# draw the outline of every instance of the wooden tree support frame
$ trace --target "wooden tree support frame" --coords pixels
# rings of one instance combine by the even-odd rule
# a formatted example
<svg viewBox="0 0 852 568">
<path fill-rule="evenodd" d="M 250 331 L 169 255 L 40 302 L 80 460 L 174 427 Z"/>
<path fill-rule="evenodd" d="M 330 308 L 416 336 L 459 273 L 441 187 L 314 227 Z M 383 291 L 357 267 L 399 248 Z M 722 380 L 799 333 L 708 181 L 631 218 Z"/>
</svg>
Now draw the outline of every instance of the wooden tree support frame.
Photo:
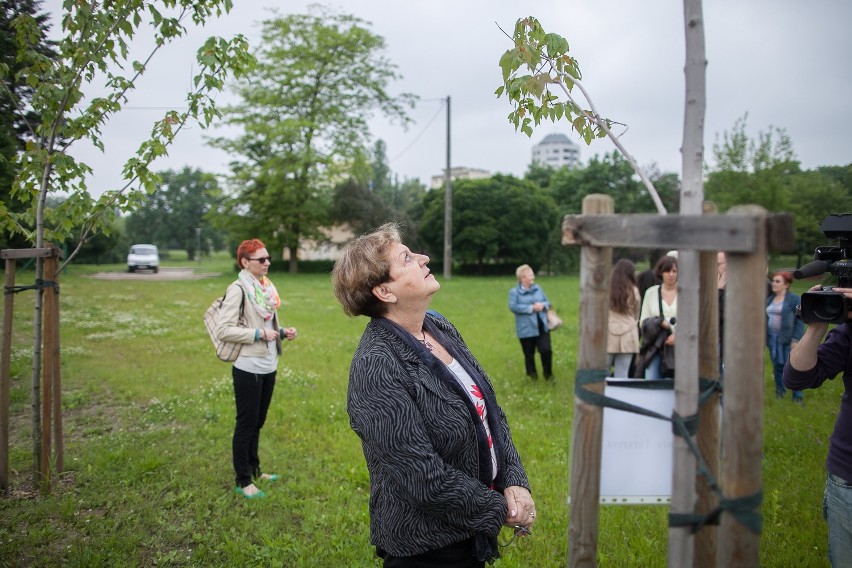
<svg viewBox="0 0 852 568">
<path fill-rule="evenodd" d="M 9 427 L 10 415 L 11 355 L 14 307 L 14 296 L 16 292 L 32 288 L 38 293 L 44 293 L 43 319 L 41 380 L 32 386 L 34 479 L 43 492 L 50 489 L 50 457 L 52 448 L 55 468 L 58 473 L 64 471 L 64 444 L 61 409 L 61 395 L 58 262 L 63 253 L 56 247 L 28 249 L 8 249 L 0 251 L 0 258 L 5 261 L 4 313 L 3 317 L 2 346 L 0 353 L 0 492 L 7 493 L 9 489 Z M 43 258 L 44 266 L 44 277 L 41 286 L 37 283 L 31 286 L 16 288 L 17 259 Z"/>
<path fill-rule="evenodd" d="M 719 460 L 718 405 L 700 411 L 700 419 L 710 422 L 698 428 L 698 445 L 711 472 L 717 479 L 727 500 L 754 495 L 762 489 L 761 466 L 763 406 L 763 353 L 765 342 L 764 310 L 767 251 L 791 252 L 794 248 L 792 222 L 790 215 L 769 215 L 759 206 L 738 206 L 723 215 L 613 215 L 613 201 L 608 195 L 592 194 L 583 200 L 583 215 L 564 216 L 562 245 L 581 245 L 578 371 L 605 369 L 609 283 L 612 261 L 612 247 L 674 249 L 687 254 L 699 252 L 700 296 L 697 361 L 683 361 L 679 355 L 675 380 L 676 410 L 681 416 L 688 416 L 681 405 L 696 412 L 699 376 L 719 379 L 718 328 L 718 299 L 715 284 L 717 251 L 728 253 L 728 282 L 726 287 L 724 349 L 726 393 L 721 445 L 725 451 Z M 587 403 L 575 396 L 572 429 L 568 567 L 597 566 L 603 407 Z M 683 528 L 669 528 L 669 565 L 687 566 L 676 557 L 686 551 L 694 566 L 738 567 L 759 565 L 759 536 L 724 511 L 718 530 L 707 525 L 696 535 Z M 715 497 L 706 485 L 698 482 L 694 458 L 677 460 L 684 447 L 675 440 L 672 513 L 705 513 L 715 507 Z M 605 383 L 587 384 L 586 389 L 603 395 Z M 692 510 L 678 509 L 688 502 Z M 714 207 L 708 206 L 704 213 L 713 213 Z M 711 470 L 720 466 L 721 476 Z"/>
</svg>

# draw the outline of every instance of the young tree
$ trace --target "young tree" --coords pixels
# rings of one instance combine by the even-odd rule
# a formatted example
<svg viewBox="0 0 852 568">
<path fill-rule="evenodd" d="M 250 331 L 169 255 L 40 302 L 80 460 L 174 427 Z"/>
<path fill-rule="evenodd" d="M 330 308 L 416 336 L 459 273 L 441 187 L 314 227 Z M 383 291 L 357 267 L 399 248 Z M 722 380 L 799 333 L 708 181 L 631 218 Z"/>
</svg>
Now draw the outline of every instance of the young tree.
<svg viewBox="0 0 852 568">
<path fill-rule="evenodd" d="M 210 37 L 198 52 L 199 69 L 182 111 L 169 111 L 153 125 L 150 137 L 124 165 L 125 186 L 108 190 L 96 199 L 87 190 L 86 177 L 92 168 L 74 159 L 69 153 L 74 144 L 84 139 L 103 151 L 105 144 L 100 131 L 105 123 L 123 108 L 129 94 L 153 62 L 153 56 L 164 46 L 185 34 L 189 23 L 200 24 L 231 9 L 232 0 L 166 0 L 143 2 L 135 0 L 90 1 L 64 0 L 62 18 L 62 38 L 57 42 L 55 58 L 43 52 L 44 30 L 32 13 L 20 13 L 10 24 L 15 33 L 17 68 L 0 62 L 1 86 L 31 138 L 17 158 L 17 176 L 10 195 L 25 204 L 23 211 L 12 210 L 0 202 L 0 223 L 3 229 L 23 235 L 38 250 L 50 242 L 63 242 L 74 233 L 79 247 L 70 253 L 62 267 L 70 261 L 96 230 L 107 231 L 118 210 L 129 210 L 142 201 L 147 191 L 156 190 L 157 177 L 150 169 L 151 162 L 165 154 L 168 146 L 187 121 L 196 121 L 204 128 L 218 116 L 212 95 L 220 90 L 230 72 L 239 75 L 249 70 L 253 60 L 241 35 L 231 40 Z M 42 305 L 43 289 L 37 289 L 34 306 L 33 361 L 34 439 L 41 437 L 38 412 L 38 386 L 41 373 Z M 140 34 L 153 41 L 149 54 L 138 60 L 128 58 L 131 44 Z M 32 89 L 29 99 L 9 90 L 8 84 L 26 84 Z M 36 258 L 36 282 L 44 280 L 44 258 Z M 53 207 L 46 206 L 50 195 L 62 195 L 66 198 Z M 103 93 L 92 97 L 88 91 Z"/>
<path fill-rule="evenodd" d="M 496 90 L 497 97 L 505 93 L 515 106 L 508 120 L 530 136 L 533 124 L 539 124 L 542 118 L 556 121 L 566 118 L 589 144 L 593 138 L 607 136 L 630 163 L 643 182 L 659 213 L 665 214 L 666 210 L 651 180 L 639 167 L 611 130 L 613 122 L 600 116 L 581 82 L 581 73 L 576 59 L 569 55 L 569 42 L 557 34 L 545 33 L 536 18 L 528 17 L 517 21 L 512 37 L 515 47 L 506 51 L 500 60 L 504 84 Z M 686 51 L 685 72 L 685 104 L 682 155 L 682 181 L 680 212 L 687 214 L 701 214 L 704 195 L 701 171 L 704 153 L 703 134 L 706 95 L 705 82 L 706 64 L 702 7 L 701 0 L 683 0 Z M 680 267 L 684 275 L 679 312 L 684 314 L 681 336 L 687 338 L 678 343 L 678 375 L 697 378 L 698 254 L 688 249 L 679 258 Z M 683 440 L 676 440 L 672 511 L 682 511 L 693 505 L 695 500 L 694 460 Z M 672 527 L 670 531 L 670 565 L 692 564 L 693 536 L 682 527 Z M 676 409 L 682 415 L 691 415 L 696 411 L 698 381 L 690 381 L 677 390 Z M 583 546 L 574 539 L 570 545 L 572 565 L 579 565 L 580 548 L 594 557 L 597 536 L 596 527 L 593 533 L 585 532 Z M 578 530 L 576 525 L 583 511 L 588 511 L 598 497 L 594 485 L 577 507 L 572 507 L 571 531 Z M 576 86 L 590 108 L 581 108 L 572 93 Z M 563 93 L 565 101 L 550 90 L 552 86 Z M 580 487 L 572 477 L 572 494 Z"/>
<path fill-rule="evenodd" d="M 370 32 L 365 22 L 354 16 L 333 13 L 323 6 L 313 5 L 308 14 L 274 18 L 262 21 L 262 42 L 257 54 L 259 62 L 257 72 L 235 87 L 243 103 L 227 109 L 228 123 L 243 128 L 243 134 L 234 139 L 216 138 L 212 144 L 240 157 L 232 163 L 234 196 L 230 204 L 232 230 L 260 236 L 270 248 L 281 247 L 290 250 L 290 271 L 297 271 L 297 252 L 301 239 L 321 239 L 320 228 L 329 223 L 330 192 L 334 184 L 349 173 L 353 161 L 364 153 L 370 137 L 367 121 L 376 111 L 407 124 L 405 108 L 416 99 L 411 95 L 391 96 L 387 91 L 388 84 L 399 77 L 394 66 L 384 55 L 384 39 Z"/>
<path fill-rule="evenodd" d="M 504 83 L 495 91 L 498 97 L 505 94 L 515 107 L 508 116 L 510 123 L 531 137 L 533 125 L 538 125 L 542 119 L 555 121 L 567 120 L 589 145 L 594 138 L 608 137 L 631 165 L 644 184 L 658 211 L 665 215 L 666 210 L 651 181 L 639 167 L 635 160 L 612 131 L 613 121 L 600 115 L 581 81 L 582 76 L 577 59 L 569 55 L 569 42 L 556 33 L 546 33 L 538 20 L 532 17 L 517 20 L 511 39 L 515 45 L 513 49 L 507 50 L 499 60 Z M 589 108 L 582 108 L 574 95 L 575 86 L 579 91 Z M 552 88 L 560 91 L 566 100 L 561 102 L 559 94 L 552 92 Z"/>
</svg>

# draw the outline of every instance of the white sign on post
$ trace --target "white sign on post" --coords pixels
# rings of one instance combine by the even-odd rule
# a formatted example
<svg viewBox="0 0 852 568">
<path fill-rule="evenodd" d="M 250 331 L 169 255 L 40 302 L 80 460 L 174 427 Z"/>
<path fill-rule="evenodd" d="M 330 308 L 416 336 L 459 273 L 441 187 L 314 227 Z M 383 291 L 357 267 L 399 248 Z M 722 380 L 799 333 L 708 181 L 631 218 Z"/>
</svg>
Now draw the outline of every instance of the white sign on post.
<svg viewBox="0 0 852 568">
<path fill-rule="evenodd" d="M 600 504 L 670 504 L 671 492 L 673 465 L 673 435 L 671 422 L 626 411 L 605 407 L 603 415 Z M 625 381 L 608 379 L 604 395 L 669 417 L 674 409 L 673 381 L 668 381 L 672 388 L 660 389 L 636 388 L 624 386 Z"/>
</svg>

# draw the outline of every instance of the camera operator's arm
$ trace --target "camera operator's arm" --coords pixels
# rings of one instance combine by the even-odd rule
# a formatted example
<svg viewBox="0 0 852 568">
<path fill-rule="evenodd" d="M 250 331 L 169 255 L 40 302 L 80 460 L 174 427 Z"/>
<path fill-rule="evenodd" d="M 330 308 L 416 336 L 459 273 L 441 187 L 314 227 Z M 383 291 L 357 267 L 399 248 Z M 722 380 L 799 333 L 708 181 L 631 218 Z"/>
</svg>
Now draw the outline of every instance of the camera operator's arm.
<svg viewBox="0 0 852 568">
<path fill-rule="evenodd" d="M 791 343 L 792 348 L 790 353 L 789 364 L 795 369 L 801 371 L 807 371 L 812 369 L 816 366 L 817 360 L 817 350 L 827 330 L 828 325 L 824 324 L 815 323 L 809 325 L 799 341 Z M 818 291 L 822 289 L 822 285 L 815 285 L 808 290 L 810 292 Z M 797 319 L 797 325 L 803 325 L 801 321 Z"/>
<path fill-rule="evenodd" d="M 790 353 L 789 363 L 795 369 L 799 371 L 807 371 L 813 369 L 817 363 L 817 354 L 818 348 L 828 328 L 828 324 L 809 324 L 806 330 L 800 341 L 794 345 Z"/>
<path fill-rule="evenodd" d="M 852 333 L 850 333 L 850 323 L 845 323 L 835 327 L 829 332 L 823 343 L 821 341 L 829 325 L 824 323 L 809 325 L 802 339 L 791 351 L 789 360 L 784 369 L 783 379 L 785 387 L 796 390 L 821 387 L 825 380 L 832 379 L 840 372 L 847 372 L 852 361 Z M 848 297 L 852 299 L 852 289 L 834 289 Z M 810 290 L 815 291 L 822 287 L 816 286 Z"/>
</svg>

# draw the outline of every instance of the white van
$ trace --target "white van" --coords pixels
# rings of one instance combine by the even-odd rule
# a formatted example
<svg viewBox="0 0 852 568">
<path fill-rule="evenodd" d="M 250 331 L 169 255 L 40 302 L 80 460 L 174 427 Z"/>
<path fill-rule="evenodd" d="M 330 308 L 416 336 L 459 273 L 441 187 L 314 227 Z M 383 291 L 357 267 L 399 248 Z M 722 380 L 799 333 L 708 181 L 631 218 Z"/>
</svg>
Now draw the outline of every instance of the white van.
<svg viewBox="0 0 852 568">
<path fill-rule="evenodd" d="M 159 267 L 159 258 L 157 246 L 150 244 L 136 244 L 131 247 L 127 258 L 128 272 L 134 272 L 137 270 L 144 270 L 149 269 L 157 274 Z"/>
</svg>

